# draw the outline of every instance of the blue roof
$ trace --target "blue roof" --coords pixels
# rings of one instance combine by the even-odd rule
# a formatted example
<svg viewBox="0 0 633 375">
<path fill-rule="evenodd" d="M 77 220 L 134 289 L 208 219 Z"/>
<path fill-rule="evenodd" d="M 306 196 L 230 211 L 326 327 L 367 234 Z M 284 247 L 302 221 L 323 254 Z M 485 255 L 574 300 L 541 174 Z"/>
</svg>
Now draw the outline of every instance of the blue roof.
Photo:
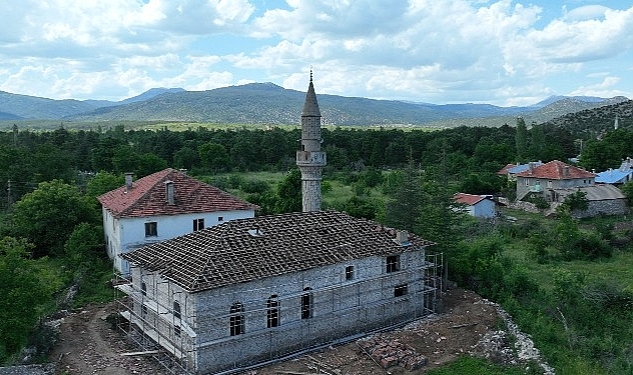
<svg viewBox="0 0 633 375">
<path fill-rule="evenodd" d="M 606 184 L 622 183 L 626 182 L 626 177 L 632 174 L 633 170 L 629 169 L 630 170 L 623 171 L 620 169 L 614 169 L 610 170 L 597 173 L 595 180 L 596 183 L 608 183 Z"/>
<path fill-rule="evenodd" d="M 517 174 L 528 170 L 530 166 L 530 162 L 526 164 L 520 164 L 511 168 L 507 169 L 507 172 L 511 174 Z M 543 164 L 540 160 L 539 162 L 532 162 L 533 167 L 537 167 Z"/>
</svg>

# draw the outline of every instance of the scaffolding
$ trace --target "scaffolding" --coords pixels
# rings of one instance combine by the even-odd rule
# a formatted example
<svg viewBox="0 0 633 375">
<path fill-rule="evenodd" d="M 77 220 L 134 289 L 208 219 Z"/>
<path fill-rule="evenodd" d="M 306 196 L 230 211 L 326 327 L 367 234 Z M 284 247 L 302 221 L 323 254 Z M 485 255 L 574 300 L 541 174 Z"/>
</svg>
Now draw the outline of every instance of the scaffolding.
<svg viewBox="0 0 633 375">
<path fill-rule="evenodd" d="M 128 279 L 116 273 L 115 298 L 119 305 L 118 328 L 139 346 L 141 351 L 151 356 L 173 374 L 198 374 L 198 354 L 221 347 L 235 341 L 235 350 L 240 352 L 240 340 L 270 340 L 269 353 L 253 362 L 234 361 L 231 369 L 220 373 L 231 374 L 266 365 L 318 349 L 351 341 L 367 335 L 399 327 L 437 311 L 445 283 L 443 253 L 425 255 L 425 261 L 417 267 L 406 267 L 393 273 L 375 272 L 373 277 L 340 282 L 325 282 L 321 279 L 296 279 L 291 283 L 254 287 L 244 292 L 245 295 L 268 295 L 276 297 L 273 305 L 265 300 L 242 301 L 241 324 L 256 317 L 261 326 L 248 325 L 247 331 L 236 335 L 207 340 L 202 339 L 204 327 L 225 327 L 227 333 L 231 318 L 237 315 L 226 306 L 210 306 L 193 312 L 186 308 L 181 316 L 180 306 L 176 311 L 171 303 L 161 303 L 157 301 L 173 301 L 176 294 L 183 292 L 175 288 L 172 281 L 164 279 L 152 286 L 155 290 L 142 290 Z M 318 332 L 319 337 L 304 340 L 290 350 L 279 351 L 273 343 L 278 340 L 281 332 L 292 332 L 299 337 L 310 337 Z M 311 321 L 327 319 L 333 325 L 328 334 L 322 335 L 311 326 Z M 310 309 L 315 312 L 315 319 L 303 319 L 303 296 L 310 295 Z M 396 314 L 395 304 L 400 301 L 412 302 L 406 305 L 409 310 L 400 315 Z M 394 278 L 407 281 L 403 288 L 399 284 L 400 291 L 394 291 Z M 214 297 L 229 297 L 234 300 L 241 299 L 234 292 Z M 293 289 L 298 292 L 277 295 L 274 291 Z M 321 287 L 307 290 L 303 286 L 327 284 Z M 349 324 L 351 316 L 360 329 Z M 158 292 L 167 294 L 158 298 L 154 298 Z M 277 321 L 271 326 L 271 316 Z M 276 312 L 271 315 L 271 308 Z"/>
</svg>

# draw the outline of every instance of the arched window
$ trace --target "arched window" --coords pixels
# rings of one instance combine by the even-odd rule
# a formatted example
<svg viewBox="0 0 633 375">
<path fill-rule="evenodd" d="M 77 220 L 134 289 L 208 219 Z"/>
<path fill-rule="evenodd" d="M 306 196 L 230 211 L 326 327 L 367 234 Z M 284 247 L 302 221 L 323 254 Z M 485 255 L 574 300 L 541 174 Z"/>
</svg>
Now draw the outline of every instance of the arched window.
<svg viewBox="0 0 633 375">
<path fill-rule="evenodd" d="M 230 335 L 233 336 L 239 335 L 245 333 L 244 324 L 245 324 L 244 311 L 243 305 L 238 301 L 231 306 L 230 311 Z"/>
<path fill-rule="evenodd" d="M 278 295 L 273 295 L 266 301 L 267 309 L 267 328 L 277 327 L 279 324 L 279 304 L 277 299 Z"/>
<path fill-rule="evenodd" d="M 301 318 L 303 319 L 307 319 L 312 317 L 313 313 L 312 289 L 308 287 L 304 288 L 304 293 L 301 297 Z"/>
</svg>

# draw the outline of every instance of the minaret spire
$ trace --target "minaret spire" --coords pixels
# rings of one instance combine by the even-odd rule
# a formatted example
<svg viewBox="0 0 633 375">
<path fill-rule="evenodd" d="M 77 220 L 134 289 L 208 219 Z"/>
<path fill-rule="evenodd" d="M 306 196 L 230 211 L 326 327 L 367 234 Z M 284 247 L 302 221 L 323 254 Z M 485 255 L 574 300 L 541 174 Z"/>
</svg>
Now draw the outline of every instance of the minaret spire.
<svg viewBox="0 0 633 375">
<path fill-rule="evenodd" d="M 301 148 L 296 155 L 296 163 L 301 172 L 302 178 L 302 212 L 319 211 L 321 208 L 321 179 L 323 167 L 326 165 L 326 153 L 321 151 L 320 146 L 322 141 L 321 136 L 321 116 L 313 83 L 313 72 L 310 68 L 310 80 L 301 117 L 302 134 L 301 135 Z"/>
</svg>

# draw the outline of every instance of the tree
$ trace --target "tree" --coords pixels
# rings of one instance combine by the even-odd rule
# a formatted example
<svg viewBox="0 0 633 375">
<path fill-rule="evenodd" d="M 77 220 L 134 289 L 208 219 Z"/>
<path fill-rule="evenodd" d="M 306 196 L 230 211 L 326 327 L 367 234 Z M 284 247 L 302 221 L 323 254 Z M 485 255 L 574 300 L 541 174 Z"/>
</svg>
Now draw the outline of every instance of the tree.
<svg viewBox="0 0 633 375">
<path fill-rule="evenodd" d="M 63 248 L 65 242 L 76 225 L 83 222 L 92 223 L 99 223 L 99 214 L 96 201 L 81 195 L 76 187 L 66 184 L 59 180 L 40 183 L 35 191 L 27 194 L 14 205 L 12 215 L 13 229 L 15 237 L 23 237 L 35 245 L 35 254 L 39 256 L 59 253 Z"/>
<path fill-rule="evenodd" d="M 587 198 L 587 193 L 580 190 L 577 191 L 567 196 L 564 201 L 560 207 L 564 207 L 566 209 L 570 212 L 576 211 L 583 211 L 587 210 L 589 205 Z"/>
<path fill-rule="evenodd" d="M 17 352 L 26 343 L 28 335 L 42 312 L 42 307 L 49 299 L 56 286 L 54 280 L 47 280 L 37 266 L 36 261 L 28 259 L 32 246 L 23 239 L 17 239 L 9 237 L 5 237 L 0 240 L 0 295 L 3 295 L 0 299 L 0 363 L 4 361 L 4 356 Z"/>
<path fill-rule="evenodd" d="M 626 183 L 621 187 L 621 190 L 626 197 L 628 202 L 629 207 L 633 206 L 633 181 L 630 181 Z"/>
<path fill-rule="evenodd" d="M 226 149 L 223 145 L 213 142 L 209 142 L 199 146 L 198 150 L 199 154 L 203 167 L 215 172 L 220 171 L 229 170 L 229 155 Z"/>
<path fill-rule="evenodd" d="M 90 197 L 97 197 L 101 195 L 124 185 L 125 181 L 125 178 L 123 174 L 116 174 L 108 172 L 101 171 L 88 181 L 86 188 L 86 195 Z"/>
<path fill-rule="evenodd" d="M 528 150 L 528 134 L 527 127 L 525 121 L 522 117 L 518 117 L 517 122 L 515 142 L 516 146 L 516 158 L 519 163 L 523 163 L 528 162 L 527 158 Z"/>
<path fill-rule="evenodd" d="M 394 191 L 390 195 L 385 211 L 385 218 L 386 224 L 393 227 L 411 232 L 415 232 L 417 222 L 421 215 L 422 209 L 422 196 L 421 181 L 419 175 L 419 171 L 414 168 L 411 162 L 405 170 L 404 170 L 401 183 L 395 187 Z"/>
<path fill-rule="evenodd" d="M 289 171 L 284 179 L 279 183 L 277 191 L 278 199 L 275 205 L 275 209 L 276 213 L 298 212 L 302 212 L 302 183 L 300 170 L 295 168 Z"/>
<path fill-rule="evenodd" d="M 79 224 L 75 227 L 64 245 L 64 254 L 71 270 L 83 272 L 91 267 L 96 256 L 95 250 L 102 250 L 103 236 L 103 227 L 90 224 L 84 222 Z"/>
</svg>

